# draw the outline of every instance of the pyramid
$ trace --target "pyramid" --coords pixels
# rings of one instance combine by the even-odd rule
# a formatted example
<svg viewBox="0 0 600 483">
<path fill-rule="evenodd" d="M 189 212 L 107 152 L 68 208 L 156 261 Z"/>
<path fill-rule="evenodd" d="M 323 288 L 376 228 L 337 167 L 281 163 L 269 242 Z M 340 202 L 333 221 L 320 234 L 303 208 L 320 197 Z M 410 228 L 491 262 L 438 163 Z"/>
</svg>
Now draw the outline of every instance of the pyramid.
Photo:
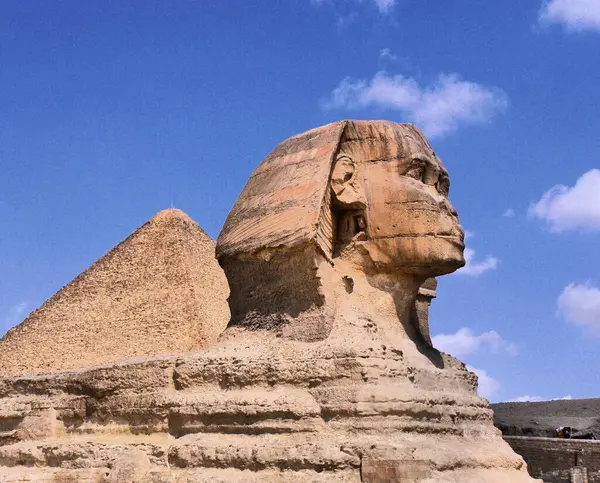
<svg viewBox="0 0 600 483">
<path fill-rule="evenodd" d="M 135 357 L 189 351 L 205 347 L 215 341 L 230 319 L 227 298 L 229 291 L 227 281 L 215 257 L 215 243 L 199 226 L 184 213 L 174 208 L 161 212 L 106 254 L 48 300 L 19 325 L 10 330 L 0 341 L 0 375 L 9 376 L 84 368 Z"/>
</svg>

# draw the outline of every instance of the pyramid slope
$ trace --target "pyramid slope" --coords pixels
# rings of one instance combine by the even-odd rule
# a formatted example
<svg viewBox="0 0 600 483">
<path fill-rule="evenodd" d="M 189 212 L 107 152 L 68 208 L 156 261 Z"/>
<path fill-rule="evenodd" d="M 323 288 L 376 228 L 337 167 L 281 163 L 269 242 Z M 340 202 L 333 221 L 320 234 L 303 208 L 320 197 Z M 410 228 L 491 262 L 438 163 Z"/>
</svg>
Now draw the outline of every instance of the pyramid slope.
<svg viewBox="0 0 600 483">
<path fill-rule="evenodd" d="M 54 295 L 19 325 L 8 332 L 0 341 L 0 375 L 5 376 L 83 368 L 139 356 L 189 351 L 205 347 L 215 341 L 229 320 L 228 296 L 229 292 L 227 281 L 214 255 L 215 242 L 182 211 L 171 209 L 159 213 Z"/>
</svg>

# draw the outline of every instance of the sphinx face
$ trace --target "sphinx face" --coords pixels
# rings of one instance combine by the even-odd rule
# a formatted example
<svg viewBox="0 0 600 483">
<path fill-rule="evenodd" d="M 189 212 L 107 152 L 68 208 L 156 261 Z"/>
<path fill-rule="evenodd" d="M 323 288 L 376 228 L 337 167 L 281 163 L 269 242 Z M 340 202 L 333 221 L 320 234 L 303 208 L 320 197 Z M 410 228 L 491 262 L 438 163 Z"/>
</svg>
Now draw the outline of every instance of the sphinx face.
<svg viewBox="0 0 600 483">
<path fill-rule="evenodd" d="M 459 223 L 457 213 L 448 198 L 449 180 L 447 172 L 425 139 L 416 129 L 411 127 L 414 131 L 413 135 L 403 133 L 403 148 L 393 145 L 398 136 L 387 142 L 379 143 L 371 141 L 365 142 L 355 139 L 344 146 L 344 153 L 354 159 L 366 199 L 365 226 L 366 240 L 362 242 L 375 266 L 384 271 L 403 271 L 428 276 L 436 276 L 452 272 L 464 265 L 464 231 Z"/>
</svg>

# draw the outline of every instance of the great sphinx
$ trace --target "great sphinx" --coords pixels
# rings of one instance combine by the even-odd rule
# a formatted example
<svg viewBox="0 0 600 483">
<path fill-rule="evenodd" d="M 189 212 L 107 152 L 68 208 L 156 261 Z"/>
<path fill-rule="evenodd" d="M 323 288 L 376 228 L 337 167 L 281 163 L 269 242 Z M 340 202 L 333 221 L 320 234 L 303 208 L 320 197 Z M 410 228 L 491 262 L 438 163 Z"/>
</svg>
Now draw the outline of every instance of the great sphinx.
<svg viewBox="0 0 600 483">
<path fill-rule="evenodd" d="M 428 278 L 453 272 L 464 265 L 464 232 L 458 221 L 457 213 L 448 198 L 449 186 L 448 173 L 421 132 L 412 125 L 378 121 L 345 121 L 318 128 L 289 139 L 276 148 L 256 169 L 233 208 L 218 239 L 217 256 L 231 287 L 230 306 L 232 317 L 229 327 L 265 330 L 287 338 L 310 341 L 322 340 L 330 335 L 336 314 L 346 302 L 347 295 L 336 296 L 336 288 L 352 294 L 356 278 L 370 286 L 368 293 L 391 294 L 397 311 L 396 320 L 415 343 L 430 342 L 429 335 L 419 328 L 418 320 L 408 312 L 416 304 L 419 288 Z"/>
<path fill-rule="evenodd" d="M 341 121 L 292 137 L 277 147 L 256 169 L 232 209 L 217 242 L 216 255 L 229 283 L 231 320 L 214 345 L 196 353 L 124 362 L 117 366 L 57 375 L 0 379 L 0 424 L 3 410 L 43 398 L 42 410 L 29 407 L 26 417 L 14 425 L 12 437 L 25 439 L 3 446 L 0 432 L 0 476 L 7 463 L 27 474 L 22 464 L 43 467 L 49 482 L 58 475 L 88 482 L 96 474 L 113 481 L 208 482 L 326 482 L 531 483 L 524 461 L 509 448 L 493 425 L 489 403 L 477 395 L 477 378 L 460 361 L 431 347 L 426 311 L 436 287 L 435 278 L 463 267 L 464 234 L 449 198 L 449 175 L 422 133 L 412 125 L 378 121 Z M 29 456 L 27 434 L 35 434 L 39 452 Z M 121 442 L 106 449 L 111 435 L 120 434 Z M 74 450 L 75 441 L 86 441 L 85 451 Z M 61 454 L 59 444 L 71 444 Z"/>
<path fill-rule="evenodd" d="M 291 466 L 322 472 L 311 481 L 396 481 L 509 482 L 532 481 L 521 458 L 512 452 L 492 424 L 488 402 L 476 396 L 477 379 L 461 362 L 432 348 L 425 311 L 435 292 L 435 278 L 464 266 L 464 232 L 449 198 L 449 175 L 423 134 L 413 125 L 379 121 L 341 121 L 309 131 L 284 141 L 257 167 L 231 211 L 218 238 L 216 254 L 229 282 L 231 320 L 216 346 L 208 350 L 203 363 L 210 374 L 223 370 L 217 379 L 230 381 L 230 387 L 249 397 L 256 388 L 267 388 L 271 396 L 247 431 L 260 434 L 281 460 L 293 454 Z M 222 362 L 233 357 L 239 365 L 233 370 Z M 287 414 L 281 419 L 267 414 Z M 178 370 L 187 381 L 186 371 Z"/>
</svg>

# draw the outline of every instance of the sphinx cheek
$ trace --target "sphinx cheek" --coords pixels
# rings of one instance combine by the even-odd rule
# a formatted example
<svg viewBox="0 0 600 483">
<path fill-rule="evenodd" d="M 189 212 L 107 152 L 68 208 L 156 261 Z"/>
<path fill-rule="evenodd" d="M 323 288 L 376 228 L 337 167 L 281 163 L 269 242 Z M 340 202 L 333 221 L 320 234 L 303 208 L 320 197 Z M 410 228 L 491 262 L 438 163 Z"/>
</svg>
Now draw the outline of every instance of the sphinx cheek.
<svg viewBox="0 0 600 483">
<path fill-rule="evenodd" d="M 419 253 L 423 249 L 419 246 L 419 242 L 416 238 L 400 236 L 396 237 L 381 238 L 369 241 L 369 254 L 372 261 L 377 265 L 398 268 L 413 266 L 419 257 Z"/>
</svg>

